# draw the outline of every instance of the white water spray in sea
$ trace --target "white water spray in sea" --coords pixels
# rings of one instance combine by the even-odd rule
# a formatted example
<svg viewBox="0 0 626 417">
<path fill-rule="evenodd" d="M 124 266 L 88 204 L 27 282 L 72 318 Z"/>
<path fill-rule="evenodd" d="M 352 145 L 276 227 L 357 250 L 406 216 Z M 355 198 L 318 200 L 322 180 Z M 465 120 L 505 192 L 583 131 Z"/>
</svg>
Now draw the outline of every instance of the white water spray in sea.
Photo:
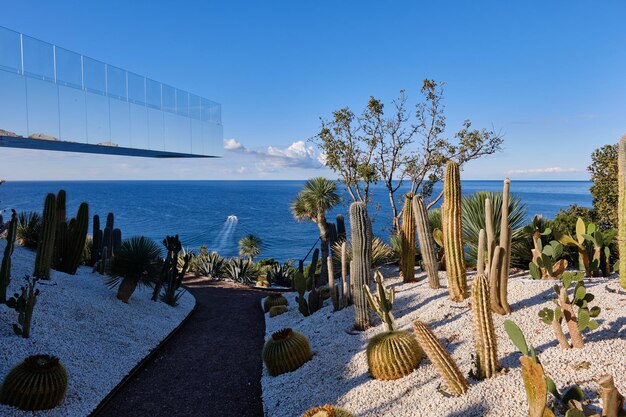
<svg viewBox="0 0 626 417">
<path fill-rule="evenodd" d="M 221 251 L 228 242 L 232 236 L 234 232 L 238 222 L 237 216 L 233 215 L 229 215 L 226 220 L 222 228 L 213 242 L 212 246 L 214 251 Z"/>
</svg>

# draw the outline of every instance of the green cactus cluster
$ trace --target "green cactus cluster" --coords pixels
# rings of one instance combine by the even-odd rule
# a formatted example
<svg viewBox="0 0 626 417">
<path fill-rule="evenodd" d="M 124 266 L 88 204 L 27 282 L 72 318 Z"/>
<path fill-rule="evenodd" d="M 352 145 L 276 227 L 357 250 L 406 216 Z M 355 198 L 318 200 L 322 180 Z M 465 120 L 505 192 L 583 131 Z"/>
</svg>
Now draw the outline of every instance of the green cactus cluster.
<svg viewBox="0 0 626 417">
<path fill-rule="evenodd" d="M 533 262 L 529 263 L 529 270 L 530 274 L 533 279 L 560 279 L 568 264 L 567 260 L 561 258 L 563 255 L 563 245 L 559 241 L 553 240 L 544 246 L 539 238 L 536 242 L 536 249 L 532 250 L 538 255 L 533 255 Z"/>
<path fill-rule="evenodd" d="M 0 392 L 0 403 L 28 411 L 34 411 L 51 409 L 57 407 L 64 399 L 68 384 L 68 376 L 66 370 L 58 358 L 47 355 L 36 355 L 28 357 L 12 369 L 4 379 Z"/>
<path fill-rule="evenodd" d="M 263 303 L 264 313 L 268 313 L 272 307 L 277 306 L 287 306 L 288 304 L 288 300 L 281 294 L 270 294 L 264 299 Z"/>
<path fill-rule="evenodd" d="M 382 274 L 376 270 L 374 277 L 377 288 L 377 295 L 372 294 L 368 286 L 364 284 L 364 290 L 371 307 L 386 325 L 387 331 L 376 335 L 368 342 L 366 353 L 370 373 L 375 379 L 386 380 L 392 380 L 401 378 L 409 374 L 418 367 L 422 359 L 421 349 L 415 338 L 410 332 L 397 330 L 391 310 L 394 299 L 394 289 L 387 291 L 384 285 Z"/>
<path fill-rule="evenodd" d="M 92 260 L 94 267 L 94 271 L 97 271 L 101 274 L 109 273 L 111 269 L 111 262 L 114 252 L 121 246 L 122 240 L 122 233 L 120 229 L 115 227 L 115 218 L 113 213 L 108 213 L 104 229 L 100 229 L 100 218 L 96 214 L 93 219 L 93 235 Z"/>
<path fill-rule="evenodd" d="M 478 274 L 473 281 L 471 294 L 474 334 L 476 355 L 477 375 L 480 378 L 490 378 L 498 373 L 500 369 L 497 356 L 497 339 L 493 323 L 489 285 L 487 277 L 483 274 Z"/>
<path fill-rule="evenodd" d="M 20 291 L 6 301 L 6 305 L 10 308 L 15 310 L 18 314 L 18 323 L 13 325 L 13 329 L 15 334 L 24 338 L 29 338 L 33 312 L 40 290 L 35 288 L 38 280 L 38 278 L 31 278 L 29 275 L 24 277 L 26 283 L 20 287 Z"/>
<path fill-rule="evenodd" d="M 10 283 L 11 275 L 11 259 L 14 249 L 17 231 L 18 218 L 15 210 L 12 210 L 11 219 L 7 230 L 6 243 L 2 260 L 0 267 L 0 303 L 5 303 L 7 299 L 6 296 L 7 290 Z"/>
<path fill-rule="evenodd" d="M 594 295 L 586 291 L 584 283 L 584 276 L 582 272 L 572 272 L 568 271 L 562 274 L 561 280 L 562 286 L 556 285 L 553 288 L 557 297 L 553 300 L 555 304 L 554 308 L 544 308 L 539 312 L 539 316 L 543 322 L 552 326 L 561 347 L 565 349 L 570 348 L 570 344 L 567 340 L 562 330 L 562 322 L 565 321 L 573 347 L 581 349 L 584 345 L 584 341 L 581 333 L 588 329 L 593 330 L 597 329 L 599 325 L 595 318 L 600 314 L 601 308 L 597 306 L 590 307 L 589 303 L 594 300 Z M 572 299 L 568 293 L 573 283 L 574 286 L 571 292 Z"/>
<path fill-rule="evenodd" d="M 448 280 L 448 287 L 450 299 L 455 302 L 460 302 L 468 297 L 468 290 L 467 285 L 462 226 L 461 199 L 461 189 L 460 172 L 458 164 L 452 161 L 447 162 L 444 180 L 444 200 L 441 211 L 442 219 L 443 241 L 446 263 L 446 268 Z"/>
<path fill-rule="evenodd" d="M 315 287 L 314 266 L 317 264 L 319 251 L 317 248 L 313 253 L 312 262 L 306 269 L 306 275 L 303 266 L 303 260 L 299 261 L 299 266 L 293 276 L 293 282 L 294 288 L 298 293 L 296 300 L 298 303 L 299 310 L 304 317 L 308 316 L 319 310 L 323 305 L 323 300 L 320 289 Z"/>
<path fill-rule="evenodd" d="M 401 271 L 404 282 L 415 282 L 415 266 L 416 244 L 415 240 L 416 226 L 416 222 L 413 213 L 413 205 L 414 193 L 407 193 L 404 197 L 405 199 L 402 211 L 402 224 L 400 232 L 401 240 L 401 257 L 400 255 Z"/>
<path fill-rule="evenodd" d="M 610 274 L 610 261 L 611 252 L 609 246 L 610 242 L 605 239 L 605 235 L 598 228 L 594 223 L 585 224 L 584 220 L 579 217 L 576 224 L 576 232 L 574 236 L 566 235 L 560 235 L 557 240 L 564 245 L 573 247 L 577 250 L 579 257 L 579 270 L 585 270 L 585 277 L 604 277 Z"/>
<path fill-rule="evenodd" d="M 437 289 L 440 287 L 438 272 L 439 268 L 432 233 L 431 234 L 428 218 L 428 213 L 422 196 L 417 195 L 413 197 L 413 210 L 418 238 L 422 262 L 427 274 L 430 288 Z"/>
<path fill-rule="evenodd" d="M 267 368 L 268 372 L 271 376 L 277 376 L 284 373 L 291 372 L 299 368 L 305 363 L 310 360 L 313 354 L 308 339 L 303 334 L 289 328 L 286 328 L 272 334 L 265 344 L 262 353 L 262 358 Z"/>
<path fill-rule="evenodd" d="M 171 306 L 177 306 L 180 298 L 185 290 L 180 288 L 183 280 L 189 268 L 190 263 L 194 256 L 193 252 L 186 252 L 184 251 L 178 235 L 173 236 L 166 236 L 162 243 L 166 250 L 166 256 L 158 279 L 154 286 L 153 294 L 151 299 L 155 302 L 158 298 L 162 301 Z M 178 255 L 184 253 L 181 257 Z"/>
<path fill-rule="evenodd" d="M 54 257 L 54 249 L 57 226 L 56 196 L 50 192 L 46 197 L 42 217 L 42 222 L 41 233 L 35 260 L 34 276 L 46 280 L 50 278 L 50 269 L 52 265 Z"/>
<path fill-rule="evenodd" d="M 57 196 L 56 203 L 56 209 L 57 213 L 53 267 L 59 271 L 74 275 L 81 261 L 85 245 L 87 239 L 89 218 L 89 209 L 87 203 L 81 203 L 78 210 L 77 216 L 68 221 L 66 217 L 66 210 L 65 206 L 66 196 L 64 190 L 60 190 Z"/>
<path fill-rule="evenodd" d="M 451 395 L 459 396 L 466 392 L 469 388 L 469 384 L 448 352 L 433 332 L 427 325 L 417 319 L 412 324 L 415 336 L 419 345 L 429 359 L 437 369 L 440 375 L 444 380 Z"/>
<path fill-rule="evenodd" d="M 288 311 L 288 309 L 287 305 L 276 305 L 269 308 L 269 317 L 274 317 L 282 314 Z"/>
<path fill-rule="evenodd" d="M 350 263 L 350 276 L 351 286 L 354 290 L 350 296 L 355 308 L 355 323 L 354 328 L 357 330 L 365 330 L 371 326 L 371 321 L 365 293 L 364 289 L 364 285 L 369 285 L 371 278 L 372 248 L 372 230 L 371 221 L 368 215 L 366 203 L 361 202 L 355 202 L 350 205 L 350 217 L 352 252 L 352 259 Z"/>
<path fill-rule="evenodd" d="M 312 408 L 306 411 L 301 417 L 355 417 L 353 414 L 346 410 L 329 404 L 325 404 L 327 405 Z"/>
</svg>

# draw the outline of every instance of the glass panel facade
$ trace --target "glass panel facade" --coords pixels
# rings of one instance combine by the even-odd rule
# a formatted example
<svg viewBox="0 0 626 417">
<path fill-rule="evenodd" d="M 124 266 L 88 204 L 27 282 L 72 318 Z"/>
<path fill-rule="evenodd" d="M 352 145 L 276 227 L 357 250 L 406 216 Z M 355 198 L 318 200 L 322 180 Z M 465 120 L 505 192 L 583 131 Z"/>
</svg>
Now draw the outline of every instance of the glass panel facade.
<svg viewBox="0 0 626 417">
<path fill-rule="evenodd" d="M 144 156 L 220 156 L 222 147 L 221 105 L 210 100 L 68 50 L 19 33 L 0 26 L 0 146 L 32 147 L 82 152 L 111 153 Z M 92 148 L 70 147 L 71 144 L 88 145 Z M 68 144 L 67 149 L 55 145 Z"/>
</svg>

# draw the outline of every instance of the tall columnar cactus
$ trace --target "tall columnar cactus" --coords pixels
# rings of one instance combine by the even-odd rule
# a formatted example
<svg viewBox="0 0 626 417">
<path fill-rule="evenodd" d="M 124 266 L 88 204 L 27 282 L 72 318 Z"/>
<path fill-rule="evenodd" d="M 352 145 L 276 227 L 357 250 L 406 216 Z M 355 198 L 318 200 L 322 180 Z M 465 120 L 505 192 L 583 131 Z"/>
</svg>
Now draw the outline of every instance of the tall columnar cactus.
<svg viewBox="0 0 626 417">
<path fill-rule="evenodd" d="M 401 257 L 401 270 L 404 282 L 415 282 L 415 238 L 416 224 L 413 212 L 413 204 L 414 194 L 408 192 L 405 196 L 405 200 L 402 212 L 401 243 L 402 250 Z"/>
<path fill-rule="evenodd" d="M 619 266 L 620 284 L 622 288 L 626 289 L 626 135 L 621 137 L 618 147 L 618 236 Z"/>
<path fill-rule="evenodd" d="M 623 395 L 619 392 L 615 386 L 614 380 L 612 376 L 608 374 L 604 374 L 598 379 L 600 395 L 602 399 L 603 413 L 602 415 L 608 417 L 619 417 L 625 415 L 624 406 L 625 400 Z"/>
<path fill-rule="evenodd" d="M 327 258 L 327 265 L 329 281 L 329 288 L 332 302 L 334 310 L 337 311 L 341 308 L 340 305 L 339 295 L 337 289 L 335 281 L 333 259 L 332 255 Z"/>
<path fill-rule="evenodd" d="M 375 335 L 368 343 L 366 351 L 369 371 L 374 378 L 384 380 L 393 380 L 406 376 L 419 366 L 422 358 L 421 350 L 414 336 L 406 331 L 397 331 L 391 310 L 394 299 L 394 289 L 387 291 L 384 285 L 382 274 L 377 270 L 374 276 L 377 288 L 377 295 L 372 294 L 368 285 L 363 287 L 371 307 L 376 312 L 386 325 L 388 331 Z"/>
<path fill-rule="evenodd" d="M 337 229 L 337 233 L 339 241 L 345 241 L 347 237 L 346 232 L 344 216 L 342 214 L 338 214 L 336 218 Z"/>
<path fill-rule="evenodd" d="M 68 383 L 68 376 L 64 367 L 60 362 L 58 358 L 47 355 L 37 355 L 28 357 L 10 371 L 4 379 L 0 393 L 0 402 L 23 410 L 32 411 L 52 409 L 59 405 L 64 399 Z"/>
<path fill-rule="evenodd" d="M 265 344 L 262 353 L 262 358 L 270 375 L 275 376 L 296 370 L 312 358 L 312 353 L 309 342 L 305 335 L 289 328 L 286 328 L 272 334 Z"/>
<path fill-rule="evenodd" d="M 18 219 L 15 210 L 12 210 L 11 220 L 10 220 L 6 238 L 6 244 L 0 268 L 0 303 L 6 303 L 6 293 L 10 282 L 11 274 L 11 258 L 14 250 L 17 228 Z"/>
<path fill-rule="evenodd" d="M 305 297 L 306 287 L 306 279 L 300 267 L 294 274 L 293 279 L 294 288 L 298 293 L 297 300 L 301 314 L 306 317 L 310 315 L 308 304 Z"/>
<path fill-rule="evenodd" d="M 476 355 L 477 373 L 480 378 L 490 378 L 496 374 L 500 368 L 497 357 L 497 340 L 493 324 L 492 313 L 490 306 L 489 284 L 485 274 L 479 274 L 474 279 L 472 286 L 472 307 Z"/>
<path fill-rule="evenodd" d="M 352 303 L 351 298 L 350 289 L 350 285 L 348 277 L 349 273 L 349 264 L 347 258 L 348 257 L 347 250 L 347 242 L 343 241 L 341 245 L 341 264 L 342 286 L 342 308 L 346 307 Z"/>
<path fill-rule="evenodd" d="M 92 225 L 92 242 L 91 259 L 90 261 L 91 265 L 95 265 L 100 258 L 102 247 L 102 231 L 100 228 L 100 218 L 98 215 L 94 215 Z"/>
<path fill-rule="evenodd" d="M 46 198 L 42 218 L 42 225 L 40 239 L 35 261 L 34 276 L 43 279 L 50 279 L 50 269 L 53 261 L 54 253 L 54 248 L 57 225 L 56 198 L 54 194 L 50 193 Z"/>
<path fill-rule="evenodd" d="M 319 258 L 320 251 L 317 247 L 313 252 L 310 265 L 309 265 L 307 277 L 307 290 L 309 291 L 316 287 L 315 276 L 315 271 L 316 271 Z"/>
<path fill-rule="evenodd" d="M 365 330 L 371 326 L 371 321 L 366 298 L 363 288 L 364 285 L 369 285 L 371 273 L 372 251 L 372 231 L 371 222 L 368 216 L 366 204 L 362 202 L 353 202 L 350 207 L 350 219 L 352 250 L 352 260 L 350 264 L 350 278 L 353 290 L 352 299 L 355 309 L 355 329 L 360 330 Z"/>
<path fill-rule="evenodd" d="M 468 297 L 464 251 L 461 212 L 461 187 L 459 165 L 452 161 L 448 161 L 446 168 L 444 182 L 444 200 L 441 212 L 442 216 L 443 240 L 450 298 L 453 301 L 458 302 L 462 301 Z"/>
<path fill-rule="evenodd" d="M 415 335 L 420 346 L 426 355 L 436 368 L 447 385 L 449 393 L 457 396 L 466 392 L 469 388 L 469 384 L 446 349 L 428 326 L 419 320 L 415 320 L 412 325 Z"/>
<path fill-rule="evenodd" d="M 72 275 L 76 273 L 77 269 L 80 264 L 82 257 L 87 237 L 88 229 L 89 210 L 87 203 L 81 203 L 76 218 L 72 218 L 68 223 L 65 221 L 60 222 L 57 228 L 57 244 L 60 246 L 56 248 L 57 258 L 57 268 L 58 270 Z"/>
<path fill-rule="evenodd" d="M 436 255 L 433 238 L 430 229 L 427 210 L 421 195 L 416 195 L 413 199 L 413 209 L 421 254 L 423 263 L 427 273 L 430 287 L 436 289 L 440 287 L 438 272 L 439 267 Z"/>
<path fill-rule="evenodd" d="M 501 212 L 500 239 L 499 246 L 504 249 L 503 262 L 500 270 L 499 293 L 499 302 L 501 306 L 507 314 L 511 314 L 511 310 L 507 300 L 508 296 L 508 278 L 509 274 L 511 253 L 512 231 L 509 222 L 510 181 L 507 177 L 504 181 Z"/>
</svg>

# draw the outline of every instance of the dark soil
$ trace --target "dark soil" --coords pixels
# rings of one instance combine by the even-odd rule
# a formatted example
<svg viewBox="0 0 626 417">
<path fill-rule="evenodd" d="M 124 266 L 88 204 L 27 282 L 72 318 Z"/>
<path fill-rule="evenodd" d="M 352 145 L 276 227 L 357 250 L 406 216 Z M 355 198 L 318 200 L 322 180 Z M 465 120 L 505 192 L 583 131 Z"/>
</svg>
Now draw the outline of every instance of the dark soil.
<svg viewBox="0 0 626 417">
<path fill-rule="evenodd" d="M 196 310 L 182 327 L 160 350 L 106 405 L 98 417 L 134 417 L 232 416 L 263 417 L 261 394 L 261 382 L 262 368 L 261 353 L 264 341 L 264 319 L 260 299 L 266 295 L 262 292 L 233 284 L 197 279 L 186 280 L 185 286 L 197 299 Z"/>
</svg>

